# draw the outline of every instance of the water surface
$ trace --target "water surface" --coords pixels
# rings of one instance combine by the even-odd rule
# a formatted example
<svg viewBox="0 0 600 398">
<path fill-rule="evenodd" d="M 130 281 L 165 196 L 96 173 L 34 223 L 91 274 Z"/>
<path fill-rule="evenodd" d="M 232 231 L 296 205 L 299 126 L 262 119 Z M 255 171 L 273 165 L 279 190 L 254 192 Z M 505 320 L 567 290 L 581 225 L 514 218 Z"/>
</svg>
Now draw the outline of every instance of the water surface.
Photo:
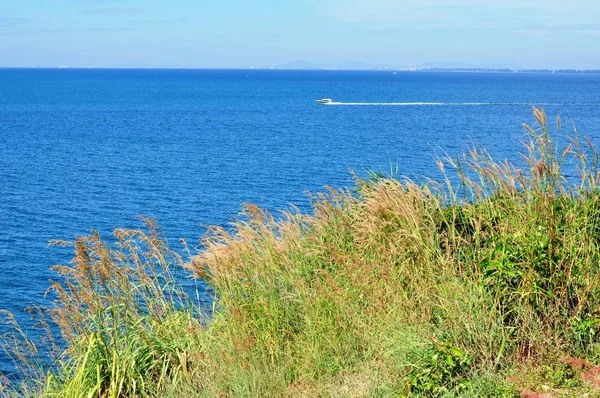
<svg viewBox="0 0 600 398">
<path fill-rule="evenodd" d="M 352 184 L 351 168 L 363 176 L 367 170 L 385 171 L 396 167 L 401 175 L 417 179 L 439 176 L 434 158 L 444 151 L 456 155 L 472 142 L 488 147 L 497 158 L 518 160 L 519 140 L 524 137 L 521 122 L 532 122 L 531 106 L 543 105 L 550 115 L 562 114 L 564 127 L 572 120 L 598 143 L 600 114 L 600 75 L 517 74 L 513 73 L 425 73 L 222 70 L 70 70 L 0 69 L 0 266 L 0 308 L 10 309 L 27 324 L 23 308 L 29 303 L 41 303 L 52 276 L 49 266 L 70 260 L 69 250 L 46 247 L 50 239 L 69 239 L 95 228 L 107 236 L 115 227 L 139 227 L 138 215 L 156 217 L 173 243 L 184 237 L 190 245 L 198 245 L 205 224 L 227 225 L 247 201 L 272 210 L 288 208 L 290 202 L 307 211 L 310 203 L 304 191 L 320 191 L 325 184 L 340 187 Z M 320 98 L 333 98 L 339 106 L 318 106 L 313 101 Z M 0 357 L 0 370 L 11 370 L 6 358 Z"/>
</svg>

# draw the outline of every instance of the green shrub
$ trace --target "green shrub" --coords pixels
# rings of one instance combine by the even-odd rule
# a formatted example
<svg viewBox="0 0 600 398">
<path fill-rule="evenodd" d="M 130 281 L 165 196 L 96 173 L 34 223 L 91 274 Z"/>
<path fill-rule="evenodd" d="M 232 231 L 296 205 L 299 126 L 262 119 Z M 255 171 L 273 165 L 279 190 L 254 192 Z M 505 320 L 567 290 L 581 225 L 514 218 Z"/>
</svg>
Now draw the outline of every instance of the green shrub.
<svg viewBox="0 0 600 398">
<path fill-rule="evenodd" d="M 426 355 L 422 358 L 419 363 L 413 365 L 411 370 L 405 381 L 409 395 L 410 394 L 439 396 L 448 393 L 459 393 L 466 390 L 471 386 L 468 380 L 468 373 L 470 369 L 471 361 L 470 357 L 462 350 L 454 346 L 449 342 L 445 342 L 435 345 L 426 351 Z"/>
</svg>

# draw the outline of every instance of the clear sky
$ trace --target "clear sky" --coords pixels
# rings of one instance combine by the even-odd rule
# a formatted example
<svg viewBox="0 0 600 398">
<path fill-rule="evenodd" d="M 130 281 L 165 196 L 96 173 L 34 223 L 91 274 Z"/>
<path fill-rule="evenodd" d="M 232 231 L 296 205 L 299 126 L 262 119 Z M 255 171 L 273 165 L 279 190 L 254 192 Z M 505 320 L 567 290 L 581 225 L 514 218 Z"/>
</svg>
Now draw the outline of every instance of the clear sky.
<svg viewBox="0 0 600 398">
<path fill-rule="evenodd" d="M 0 66 L 163 67 L 229 67 L 238 68 L 294 65 L 298 60 L 317 65 L 341 66 L 361 63 L 396 67 L 419 66 L 485 66 L 492 67 L 600 69 L 600 0 L 0 0 Z"/>
</svg>

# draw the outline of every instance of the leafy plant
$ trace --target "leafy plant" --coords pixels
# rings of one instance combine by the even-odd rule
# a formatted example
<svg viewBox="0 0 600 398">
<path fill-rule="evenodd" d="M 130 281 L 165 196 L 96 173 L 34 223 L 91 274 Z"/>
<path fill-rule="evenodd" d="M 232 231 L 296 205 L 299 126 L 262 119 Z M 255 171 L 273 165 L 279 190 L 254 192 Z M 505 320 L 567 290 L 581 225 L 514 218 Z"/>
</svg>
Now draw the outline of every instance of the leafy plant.
<svg viewBox="0 0 600 398">
<path fill-rule="evenodd" d="M 471 358 L 462 350 L 456 347 L 451 342 L 443 342 L 432 347 L 428 354 L 420 364 L 414 365 L 405 382 L 409 394 L 428 395 L 436 396 L 446 393 L 457 393 L 462 391 L 468 389 L 470 384 L 467 378 L 468 372 L 471 365 Z"/>
</svg>

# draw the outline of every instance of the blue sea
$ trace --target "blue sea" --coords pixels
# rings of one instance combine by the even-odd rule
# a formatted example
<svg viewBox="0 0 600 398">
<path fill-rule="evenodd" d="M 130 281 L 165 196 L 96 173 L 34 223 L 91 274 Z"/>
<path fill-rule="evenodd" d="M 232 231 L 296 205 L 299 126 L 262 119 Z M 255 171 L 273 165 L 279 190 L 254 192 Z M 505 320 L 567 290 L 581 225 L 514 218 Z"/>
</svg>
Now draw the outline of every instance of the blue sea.
<svg viewBox="0 0 600 398">
<path fill-rule="evenodd" d="M 496 158 L 519 162 L 520 140 L 525 138 L 522 122 L 533 122 L 532 106 L 543 106 L 551 117 L 561 114 L 564 134 L 575 126 L 600 144 L 600 74 L 557 74 L 329 71 L 0 69 L 0 307 L 14 312 L 27 328 L 32 325 L 23 309 L 29 304 L 45 304 L 44 294 L 54 273 L 48 269 L 53 265 L 70 261 L 70 250 L 47 247 L 50 239 L 71 239 L 95 228 L 107 237 L 115 227 L 140 227 L 139 215 L 155 217 L 172 243 L 183 237 L 191 247 L 198 245 L 206 224 L 228 225 L 247 201 L 274 211 L 294 205 L 305 211 L 311 209 L 307 192 L 322 192 L 324 186 L 342 187 L 352 185 L 351 169 L 363 177 L 369 171 L 390 172 L 421 181 L 440 176 L 434 160 L 445 153 L 456 156 L 473 144 L 487 147 Z M 0 355 L 0 371 L 11 371 L 7 356 Z M 315 105 L 318 98 L 333 98 L 334 105 Z"/>
</svg>

